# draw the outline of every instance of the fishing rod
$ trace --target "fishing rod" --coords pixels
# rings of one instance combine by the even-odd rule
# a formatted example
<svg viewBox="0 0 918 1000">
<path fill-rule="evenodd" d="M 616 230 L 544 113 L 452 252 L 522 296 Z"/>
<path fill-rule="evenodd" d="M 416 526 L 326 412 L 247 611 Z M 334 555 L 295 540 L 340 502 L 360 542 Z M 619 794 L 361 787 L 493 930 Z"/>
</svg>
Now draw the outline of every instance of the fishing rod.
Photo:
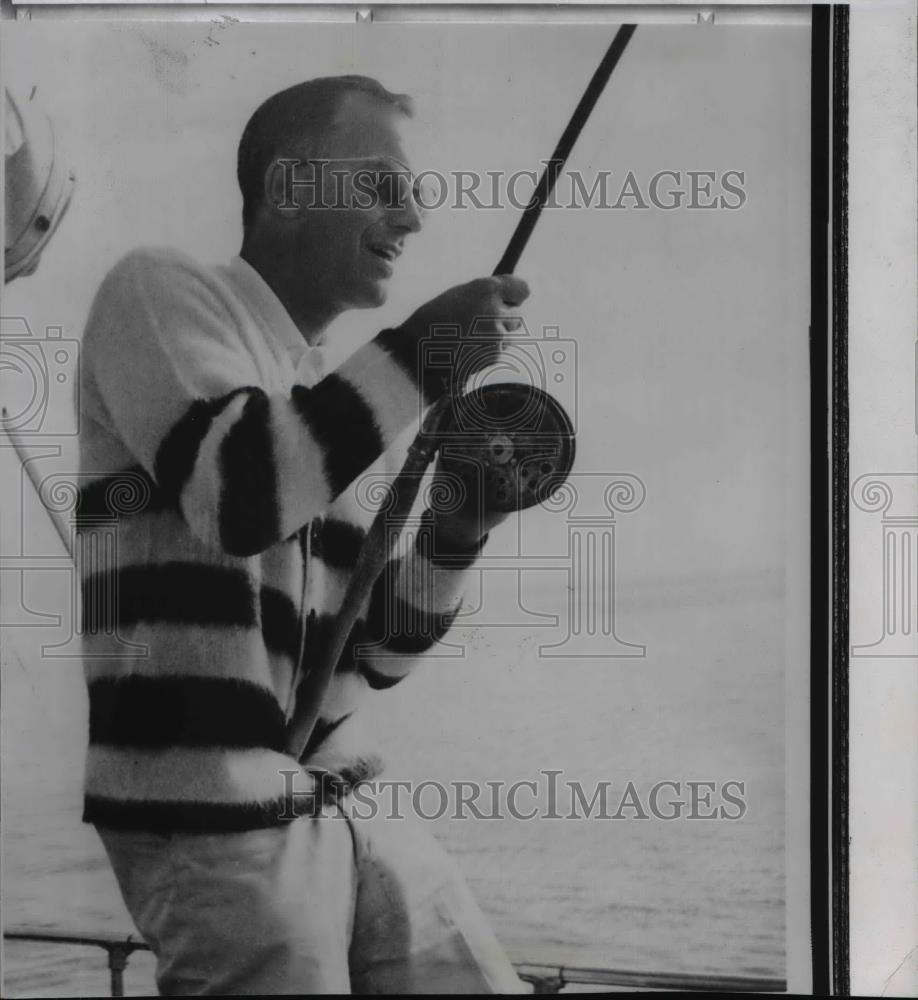
<svg viewBox="0 0 918 1000">
<path fill-rule="evenodd" d="M 636 25 L 626 24 L 621 26 L 588 84 L 539 180 L 538 184 L 520 219 L 505 251 L 493 273 L 497 275 L 512 274 L 532 233 L 540 215 L 551 194 L 575 143 L 636 29 Z"/>
<path fill-rule="evenodd" d="M 0 426 L 13 448 L 22 467 L 26 472 L 38 498 L 41 504 L 41 483 L 32 462 L 33 456 L 29 455 L 22 443 L 7 426 L 9 418 L 7 409 L 4 405 L 0 414 Z M 72 554 L 69 528 L 59 512 L 43 504 L 60 539 L 66 551 L 72 558 Z"/>
<path fill-rule="evenodd" d="M 512 383 L 487 384 L 464 395 L 455 388 L 430 408 L 401 468 L 372 523 L 363 544 L 323 656 L 308 671 L 296 703 L 304 706 L 302 713 L 293 716 L 288 727 L 287 750 L 301 761 L 319 716 L 330 680 L 376 581 L 383 570 L 413 507 L 423 475 L 440 449 L 442 470 L 457 475 L 464 489 L 474 489 L 487 509 L 509 513 L 546 501 L 567 478 L 575 455 L 573 424 L 561 405 L 549 394 L 535 386 Z M 561 136 L 493 274 L 512 275 L 574 145 L 637 27 L 622 24 L 589 82 Z"/>
</svg>

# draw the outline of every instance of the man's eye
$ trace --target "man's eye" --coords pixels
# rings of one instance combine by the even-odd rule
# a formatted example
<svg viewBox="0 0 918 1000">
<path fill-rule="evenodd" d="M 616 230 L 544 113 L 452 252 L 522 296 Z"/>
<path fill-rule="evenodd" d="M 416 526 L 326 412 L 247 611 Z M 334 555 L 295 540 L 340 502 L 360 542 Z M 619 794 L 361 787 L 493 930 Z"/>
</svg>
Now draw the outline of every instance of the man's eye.
<svg viewBox="0 0 918 1000">
<path fill-rule="evenodd" d="M 408 178 L 402 173 L 396 170 L 384 169 L 377 172 L 377 188 L 386 207 L 399 207 L 403 202 L 408 192 Z"/>
<path fill-rule="evenodd" d="M 436 184 L 429 178 L 423 178 L 414 180 L 412 195 L 417 205 L 423 210 L 429 209 L 438 203 L 439 192 Z"/>
</svg>

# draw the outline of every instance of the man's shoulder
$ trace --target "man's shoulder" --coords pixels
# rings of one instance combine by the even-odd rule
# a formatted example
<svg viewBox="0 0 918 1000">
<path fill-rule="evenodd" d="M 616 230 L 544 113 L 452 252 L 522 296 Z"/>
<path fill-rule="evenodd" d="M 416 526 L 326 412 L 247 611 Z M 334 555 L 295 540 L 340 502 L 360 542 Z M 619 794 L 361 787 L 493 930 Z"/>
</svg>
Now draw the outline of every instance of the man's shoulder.
<svg viewBox="0 0 918 1000">
<path fill-rule="evenodd" d="M 126 253 L 110 268 L 97 290 L 86 326 L 86 335 L 92 335 L 98 328 L 107 329 L 113 327 L 121 331 L 127 323 L 136 326 L 152 323 L 158 326 L 169 317 L 188 319 L 191 326 L 207 318 L 224 325 L 232 315 L 231 294 L 217 267 L 203 265 L 185 252 L 170 247 L 154 246 L 141 246 Z"/>
<path fill-rule="evenodd" d="M 123 255 L 110 269 L 103 280 L 102 286 L 134 285 L 138 286 L 163 284 L 167 287 L 179 288 L 187 281 L 213 286 L 219 281 L 217 269 L 202 264 L 189 254 L 176 248 L 163 246 L 140 246 Z"/>
</svg>

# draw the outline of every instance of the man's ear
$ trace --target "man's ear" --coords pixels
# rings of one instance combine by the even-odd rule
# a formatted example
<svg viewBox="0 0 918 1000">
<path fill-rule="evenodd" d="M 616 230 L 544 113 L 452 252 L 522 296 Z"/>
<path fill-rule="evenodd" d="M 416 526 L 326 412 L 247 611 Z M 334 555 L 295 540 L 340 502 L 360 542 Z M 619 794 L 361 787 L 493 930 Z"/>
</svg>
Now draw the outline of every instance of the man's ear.
<svg viewBox="0 0 918 1000">
<path fill-rule="evenodd" d="M 299 159 L 281 158 L 272 162 L 265 174 L 265 209 L 271 213 L 275 213 L 281 218 L 297 218 L 306 206 L 305 201 L 312 196 L 315 189 L 306 177 L 311 175 L 311 167 Z"/>
</svg>

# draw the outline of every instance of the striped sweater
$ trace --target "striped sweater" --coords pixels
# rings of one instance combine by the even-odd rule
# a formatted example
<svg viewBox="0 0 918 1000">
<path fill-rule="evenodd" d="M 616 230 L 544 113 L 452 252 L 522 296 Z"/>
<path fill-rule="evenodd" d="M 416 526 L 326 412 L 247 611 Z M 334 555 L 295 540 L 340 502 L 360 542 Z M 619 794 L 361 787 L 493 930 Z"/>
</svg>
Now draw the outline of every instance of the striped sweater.
<svg viewBox="0 0 918 1000">
<path fill-rule="evenodd" d="M 374 511 L 358 488 L 366 471 L 396 471 L 395 444 L 437 392 L 416 375 L 417 347 L 402 331 L 383 331 L 324 378 L 315 369 L 315 356 L 266 282 L 240 257 L 221 268 L 205 268 L 173 250 L 147 249 L 131 252 L 110 271 L 96 295 L 83 339 L 81 409 L 81 490 L 77 511 L 83 608 L 83 643 L 90 709 L 84 820 L 121 829 L 208 832 L 245 830 L 282 822 L 297 807 L 283 774 L 299 766 L 285 751 L 286 730 L 310 664 L 323 648 Z M 328 768 L 352 783 L 375 775 L 381 766 L 358 710 L 370 691 L 395 685 L 451 624 L 474 553 L 444 551 L 426 510 L 414 535 L 396 552 L 377 584 L 334 675 L 304 761 L 311 768 Z"/>
</svg>

